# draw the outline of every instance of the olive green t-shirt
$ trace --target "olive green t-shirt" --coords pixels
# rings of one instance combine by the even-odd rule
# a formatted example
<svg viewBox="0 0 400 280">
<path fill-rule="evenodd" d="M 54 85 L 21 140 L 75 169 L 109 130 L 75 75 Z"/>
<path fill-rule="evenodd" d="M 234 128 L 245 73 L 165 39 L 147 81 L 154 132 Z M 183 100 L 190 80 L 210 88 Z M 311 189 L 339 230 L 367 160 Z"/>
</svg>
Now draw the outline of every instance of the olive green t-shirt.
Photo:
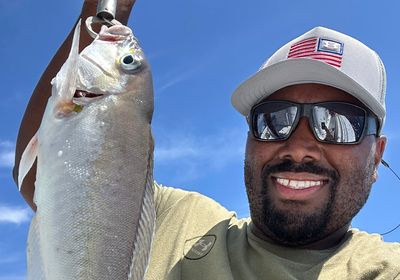
<svg viewBox="0 0 400 280">
<path fill-rule="evenodd" d="M 178 280 L 182 279 L 195 280 L 206 280 L 210 279 L 223 280 L 242 279 L 246 280 L 261 279 L 303 279 L 307 280 L 314 279 L 400 279 L 400 243 L 388 243 L 383 241 L 378 234 L 370 234 L 354 229 L 350 229 L 343 241 L 336 247 L 326 250 L 312 250 L 288 248 L 269 243 L 256 237 L 251 230 L 252 223 L 250 219 L 237 219 L 234 212 L 230 212 L 211 199 L 197 193 L 155 185 L 156 191 L 155 195 L 157 218 L 156 231 L 152 247 L 150 263 L 145 280 Z"/>
</svg>

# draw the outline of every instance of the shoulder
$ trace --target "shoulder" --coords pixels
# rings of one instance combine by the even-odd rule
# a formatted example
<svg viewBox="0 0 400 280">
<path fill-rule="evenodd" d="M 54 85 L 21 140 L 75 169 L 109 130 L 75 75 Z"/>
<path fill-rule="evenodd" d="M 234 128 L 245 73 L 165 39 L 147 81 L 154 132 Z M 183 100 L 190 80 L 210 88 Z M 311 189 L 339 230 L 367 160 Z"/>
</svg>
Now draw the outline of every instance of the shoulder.
<svg viewBox="0 0 400 280">
<path fill-rule="evenodd" d="M 169 214 L 181 212 L 187 215 L 196 215 L 197 220 L 202 218 L 207 219 L 212 217 L 224 219 L 234 217 L 235 213 L 227 210 L 227 209 L 214 200 L 206 196 L 196 192 L 183 190 L 178 188 L 168 187 L 162 185 L 155 182 L 154 184 L 155 190 L 155 201 L 157 216 L 158 219 Z"/>
<path fill-rule="evenodd" d="M 380 234 L 372 234 L 356 229 L 351 229 L 342 245 L 337 249 L 331 260 L 336 260 L 332 263 L 341 264 L 348 270 L 349 275 L 364 275 L 370 279 L 374 279 L 380 277 L 386 277 L 378 279 L 396 279 L 395 277 L 400 275 L 400 242 L 385 242 Z"/>
<path fill-rule="evenodd" d="M 380 234 L 371 234 L 354 228 L 349 231 L 347 242 L 350 248 L 357 249 L 354 251 L 362 251 L 365 253 L 370 253 L 375 255 L 378 253 L 382 253 L 386 256 L 393 257 L 400 260 L 400 242 L 385 242 Z"/>
</svg>

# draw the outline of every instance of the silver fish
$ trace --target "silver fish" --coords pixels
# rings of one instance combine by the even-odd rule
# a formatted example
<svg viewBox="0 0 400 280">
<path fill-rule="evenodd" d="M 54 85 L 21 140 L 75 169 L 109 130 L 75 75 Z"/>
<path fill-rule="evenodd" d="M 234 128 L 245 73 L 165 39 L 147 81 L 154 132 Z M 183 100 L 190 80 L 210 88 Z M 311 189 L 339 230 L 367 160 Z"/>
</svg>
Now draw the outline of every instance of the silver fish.
<svg viewBox="0 0 400 280">
<path fill-rule="evenodd" d="M 28 279 L 63 280 L 115 279 L 120 280 L 143 279 L 148 263 L 155 222 L 155 210 L 153 198 L 153 140 L 150 126 L 153 110 L 153 94 L 150 67 L 137 41 L 128 27 L 121 25 L 102 27 L 95 41 L 78 54 L 80 23 L 76 27 L 69 57 L 52 82 L 52 95 L 49 99 L 39 130 L 24 152 L 20 164 L 19 186 L 37 156 L 37 176 L 35 186 L 34 202 L 37 206 L 37 212 L 31 224 L 28 240 Z"/>
</svg>

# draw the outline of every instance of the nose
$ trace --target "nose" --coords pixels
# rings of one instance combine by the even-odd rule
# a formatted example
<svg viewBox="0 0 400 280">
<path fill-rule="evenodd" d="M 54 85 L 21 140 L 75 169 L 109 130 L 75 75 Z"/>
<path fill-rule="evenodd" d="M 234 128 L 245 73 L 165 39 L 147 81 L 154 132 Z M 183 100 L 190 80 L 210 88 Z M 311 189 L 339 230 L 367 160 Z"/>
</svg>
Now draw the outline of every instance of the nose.
<svg viewBox="0 0 400 280">
<path fill-rule="evenodd" d="M 290 136 L 285 142 L 278 152 L 279 159 L 288 159 L 298 163 L 314 161 L 319 161 L 321 158 L 321 143 L 316 140 L 314 135 L 311 129 L 307 117 L 302 117 L 299 121 L 297 126 Z"/>
</svg>

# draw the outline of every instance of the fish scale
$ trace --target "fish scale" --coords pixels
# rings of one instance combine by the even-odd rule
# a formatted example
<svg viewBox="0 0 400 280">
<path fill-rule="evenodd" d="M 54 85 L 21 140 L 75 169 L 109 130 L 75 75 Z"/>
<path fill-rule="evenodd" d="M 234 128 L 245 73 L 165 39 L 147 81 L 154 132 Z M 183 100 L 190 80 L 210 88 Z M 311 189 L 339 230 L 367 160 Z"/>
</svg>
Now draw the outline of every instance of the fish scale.
<svg viewBox="0 0 400 280">
<path fill-rule="evenodd" d="M 53 81 L 53 93 L 48 102 L 41 125 L 35 137 L 38 144 L 27 145 L 36 151 L 25 151 L 21 161 L 33 161 L 27 155 L 37 155 L 37 175 L 35 186 L 34 202 L 37 206 L 37 212 L 31 224 L 28 242 L 28 280 L 101 279 L 134 280 L 143 279 L 148 262 L 155 221 L 155 213 L 153 195 L 153 140 L 150 126 L 153 109 L 153 96 L 150 68 L 129 28 L 120 26 L 102 29 L 100 35 L 76 58 L 72 50 L 70 56 Z M 118 58 L 127 53 L 135 53 L 141 68 L 128 71 L 118 63 Z M 71 89 L 103 94 L 101 98 L 72 99 Z M 56 108 L 68 108 L 61 103 L 71 101 L 82 105 L 82 110 L 78 113 L 73 111 L 58 113 Z M 108 38 L 116 33 L 119 37 L 122 31 L 128 34 L 124 40 L 108 41 L 100 38 Z M 62 77 L 71 77 L 72 81 L 64 81 Z M 73 49 L 78 43 L 74 35 Z M 101 69 L 107 69 L 107 73 L 100 75 Z M 74 34 L 80 34 L 78 25 Z M 82 60 L 82 54 L 91 58 Z M 72 61 L 77 61 L 78 65 L 70 65 Z M 20 170 L 20 174 L 26 174 L 27 170 Z M 20 166 L 30 166 L 25 162 Z"/>
</svg>

